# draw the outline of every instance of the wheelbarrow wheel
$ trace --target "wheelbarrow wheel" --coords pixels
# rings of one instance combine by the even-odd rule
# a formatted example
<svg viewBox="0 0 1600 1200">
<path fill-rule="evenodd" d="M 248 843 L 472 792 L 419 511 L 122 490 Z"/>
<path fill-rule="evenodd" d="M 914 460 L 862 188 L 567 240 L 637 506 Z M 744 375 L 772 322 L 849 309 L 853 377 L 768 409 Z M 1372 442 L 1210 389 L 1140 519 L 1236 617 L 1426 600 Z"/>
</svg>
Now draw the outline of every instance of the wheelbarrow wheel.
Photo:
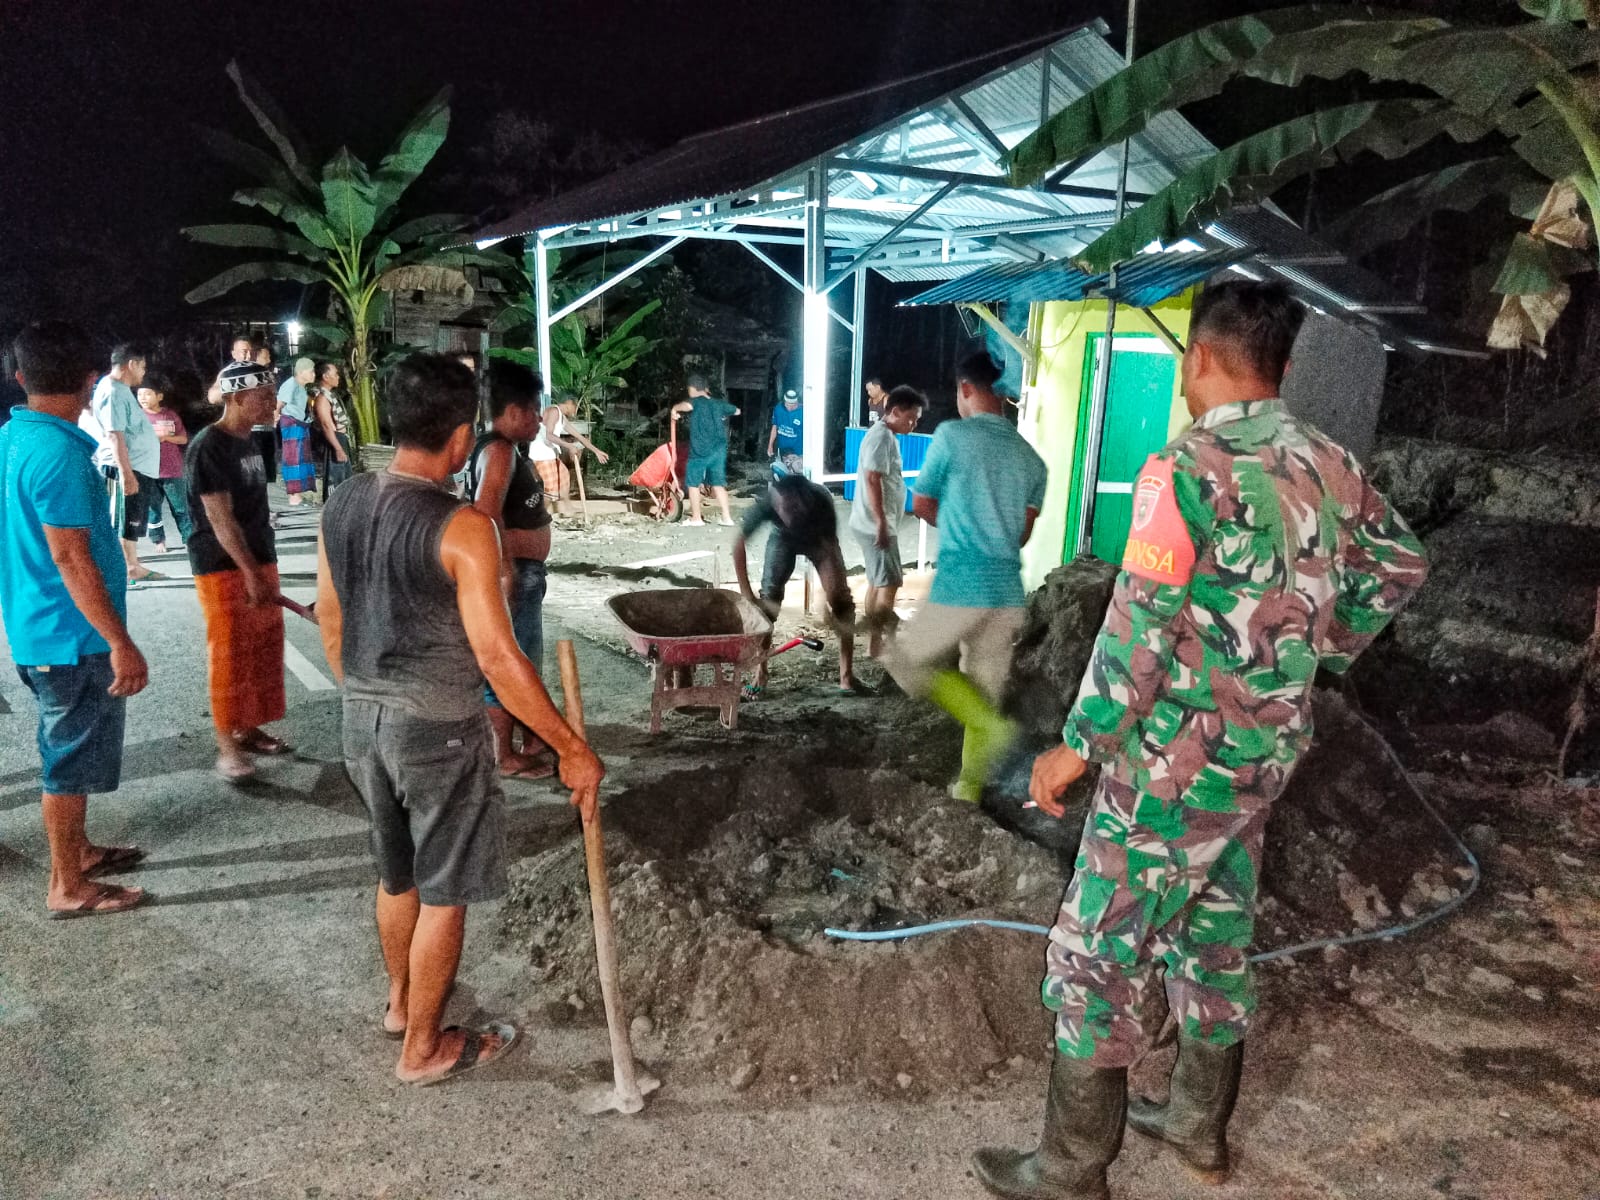
<svg viewBox="0 0 1600 1200">
<path fill-rule="evenodd" d="M 673 524 L 682 520 L 684 513 L 684 506 L 683 499 L 675 489 L 669 486 L 663 489 L 662 495 L 658 500 L 657 507 L 661 520 L 666 523 Z"/>
</svg>

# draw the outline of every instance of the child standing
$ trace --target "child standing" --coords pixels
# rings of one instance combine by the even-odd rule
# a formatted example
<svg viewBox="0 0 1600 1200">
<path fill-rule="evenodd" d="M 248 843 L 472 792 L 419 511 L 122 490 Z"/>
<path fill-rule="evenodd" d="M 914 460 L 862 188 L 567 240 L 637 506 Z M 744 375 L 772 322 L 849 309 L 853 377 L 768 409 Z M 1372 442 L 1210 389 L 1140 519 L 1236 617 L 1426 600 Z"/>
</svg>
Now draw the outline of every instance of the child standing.
<svg viewBox="0 0 1600 1200">
<path fill-rule="evenodd" d="M 169 386 L 164 377 L 151 371 L 136 392 L 138 402 L 160 443 L 158 491 L 149 501 L 150 524 L 146 533 L 154 545 L 165 548 L 165 530 L 162 518 L 162 500 L 170 510 L 183 542 L 188 543 L 193 527 L 187 507 L 183 477 L 184 449 L 188 441 L 187 429 L 176 411 L 167 405 L 166 396 Z"/>
<path fill-rule="evenodd" d="M 721 526 L 732 526 L 727 487 L 726 461 L 728 452 L 727 420 L 741 411 L 726 400 L 711 397 L 705 377 L 697 374 L 689 377 L 687 384 L 688 399 L 674 405 L 671 418 L 676 421 L 684 414 L 689 414 L 690 453 L 685 472 L 685 485 L 689 493 L 691 514 L 685 525 L 702 526 L 700 486 L 704 483 L 710 485 L 721 510 Z"/>
</svg>

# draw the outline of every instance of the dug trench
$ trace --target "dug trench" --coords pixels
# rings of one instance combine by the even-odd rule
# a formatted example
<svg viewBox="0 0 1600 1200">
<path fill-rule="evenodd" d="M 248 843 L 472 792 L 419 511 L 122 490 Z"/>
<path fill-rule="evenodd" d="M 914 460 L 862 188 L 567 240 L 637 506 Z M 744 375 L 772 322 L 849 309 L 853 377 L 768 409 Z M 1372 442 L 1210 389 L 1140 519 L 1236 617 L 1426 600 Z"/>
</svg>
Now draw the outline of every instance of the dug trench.
<svg viewBox="0 0 1600 1200">
<path fill-rule="evenodd" d="M 874 702 L 748 705 L 732 734 L 707 719 L 684 718 L 621 768 L 604 813 L 622 982 L 643 1057 L 681 1072 L 703 1072 L 735 1089 L 781 1092 L 844 1084 L 887 1093 L 936 1093 L 979 1085 L 1048 1055 L 1051 1024 L 1037 997 L 1046 942 L 1035 934 L 976 928 L 893 942 L 847 943 L 827 936 L 826 929 L 883 930 L 975 916 L 1049 925 L 1067 881 L 1090 785 L 1074 787 L 1063 822 L 1021 808 L 1017 786 L 992 788 L 981 808 L 948 799 L 944 790 L 960 752 L 957 727 L 925 705 L 893 695 Z M 1256 947 L 1267 949 L 1401 924 L 1457 898 L 1471 874 L 1453 843 L 1417 804 L 1373 731 L 1334 691 L 1316 693 L 1317 742 L 1275 810 L 1266 853 Z M 601 1019 L 582 847 L 570 840 L 543 849 L 517 866 L 503 936 L 531 964 L 547 1014 L 558 1021 Z M 1108 594 L 1109 573 L 1096 563 L 1063 567 L 1038 594 L 1018 651 L 1009 705 L 1037 739 L 1059 725 Z M 1331 961 L 1315 953 L 1314 969 L 1264 973 L 1275 1005 L 1334 993 Z"/>
</svg>

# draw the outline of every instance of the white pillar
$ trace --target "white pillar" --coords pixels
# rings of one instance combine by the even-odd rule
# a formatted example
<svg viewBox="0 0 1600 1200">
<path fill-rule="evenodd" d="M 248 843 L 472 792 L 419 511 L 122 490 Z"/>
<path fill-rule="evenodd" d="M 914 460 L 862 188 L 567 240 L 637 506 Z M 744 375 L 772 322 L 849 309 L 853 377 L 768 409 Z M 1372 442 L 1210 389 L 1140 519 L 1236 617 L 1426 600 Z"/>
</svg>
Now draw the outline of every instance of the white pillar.
<svg viewBox="0 0 1600 1200">
<path fill-rule="evenodd" d="M 826 168 L 818 161 L 808 173 L 804 255 L 803 303 L 802 401 L 804 414 L 803 457 L 805 472 L 812 478 L 819 478 L 825 471 L 824 457 L 826 444 L 828 342 L 830 321 L 827 295 L 824 291 L 826 262 L 825 236 Z"/>
<path fill-rule="evenodd" d="M 551 364 L 552 360 L 550 331 L 551 297 L 550 292 L 548 250 L 542 238 L 536 237 L 528 252 L 533 259 L 536 290 L 536 324 L 537 346 L 545 401 L 548 405 L 553 389 Z"/>
<path fill-rule="evenodd" d="M 858 420 L 863 426 L 868 423 L 864 398 L 864 330 L 867 283 L 869 270 L 864 264 L 855 272 L 853 315 L 850 398 L 848 410 L 852 424 Z"/>
</svg>

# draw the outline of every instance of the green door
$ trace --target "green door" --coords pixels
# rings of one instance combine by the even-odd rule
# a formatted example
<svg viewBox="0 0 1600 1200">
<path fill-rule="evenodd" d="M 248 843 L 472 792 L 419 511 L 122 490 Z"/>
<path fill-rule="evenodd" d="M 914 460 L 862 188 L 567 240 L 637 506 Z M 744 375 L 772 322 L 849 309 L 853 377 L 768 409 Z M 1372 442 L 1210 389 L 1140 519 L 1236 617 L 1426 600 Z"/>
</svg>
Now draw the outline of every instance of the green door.
<svg viewBox="0 0 1600 1200">
<path fill-rule="evenodd" d="M 1118 335 L 1115 342 L 1096 486 L 1090 549 L 1095 556 L 1112 563 L 1120 563 L 1131 520 L 1133 486 L 1144 463 L 1167 442 L 1177 361 L 1160 339 L 1146 335 Z M 1094 392 L 1094 374 L 1105 335 L 1090 335 L 1087 352 L 1079 447 L 1087 440 L 1088 411 Z M 1069 529 L 1076 529 L 1076 503 L 1081 490 L 1083 452 L 1080 448 L 1073 489 L 1074 511 L 1070 516 Z"/>
</svg>

